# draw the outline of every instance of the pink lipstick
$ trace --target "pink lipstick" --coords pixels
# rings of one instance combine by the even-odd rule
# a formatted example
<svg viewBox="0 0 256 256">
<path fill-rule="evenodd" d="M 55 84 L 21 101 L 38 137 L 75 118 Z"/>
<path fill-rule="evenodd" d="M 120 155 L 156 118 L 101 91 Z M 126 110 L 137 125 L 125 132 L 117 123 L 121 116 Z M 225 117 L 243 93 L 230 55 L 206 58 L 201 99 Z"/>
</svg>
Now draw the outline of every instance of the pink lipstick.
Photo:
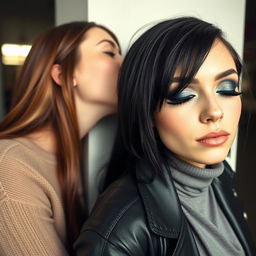
<svg viewBox="0 0 256 256">
<path fill-rule="evenodd" d="M 219 146 L 223 144 L 227 141 L 228 137 L 230 134 L 224 131 L 219 131 L 221 132 L 213 132 L 209 133 L 202 137 L 196 140 L 196 141 L 205 146 L 210 146 L 214 147 L 215 146 Z"/>
</svg>

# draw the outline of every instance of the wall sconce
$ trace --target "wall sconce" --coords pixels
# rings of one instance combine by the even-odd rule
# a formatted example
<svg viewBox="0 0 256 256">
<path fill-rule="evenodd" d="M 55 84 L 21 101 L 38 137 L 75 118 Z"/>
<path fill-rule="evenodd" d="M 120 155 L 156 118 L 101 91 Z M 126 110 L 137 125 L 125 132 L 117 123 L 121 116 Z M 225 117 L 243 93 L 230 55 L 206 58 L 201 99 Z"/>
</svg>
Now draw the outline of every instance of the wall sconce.
<svg viewBox="0 0 256 256">
<path fill-rule="evenodd" d="M 31 45 L 12 44 L 4 44 L 1 46 L 2 58 L 2 63 L 5 65 L 22 65 L 31 48 Z"/>
</svg>

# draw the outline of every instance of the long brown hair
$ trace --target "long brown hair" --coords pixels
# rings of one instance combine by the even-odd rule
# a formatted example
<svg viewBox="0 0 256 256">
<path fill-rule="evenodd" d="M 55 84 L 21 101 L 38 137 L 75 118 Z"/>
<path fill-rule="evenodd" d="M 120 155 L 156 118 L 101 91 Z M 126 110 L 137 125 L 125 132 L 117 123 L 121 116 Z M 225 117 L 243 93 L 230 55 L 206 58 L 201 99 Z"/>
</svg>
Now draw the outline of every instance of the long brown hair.
<svg viewBox="0 0 256 256">
<path fill-rule="evenodd" d="M 0 124 L 0 139 L 7 138 L 13 138 L 23 136 L 40 129 L 49 124 L 51 125 L 54 130 L 57 142 L 57 173 L 63 197 L 67 228 L 68 242 L 70 246 L 77 236 L 83 219 L 82 212 L 82 205 L 79 199 L 78 191 L 78 187 L 80 175 L 80 163 L 81 149 L 77 116 L 74 99 L 73 90 L 73 75 L 74 69 L 79 59 L 78 45 L 86 38 L 85 32 L 94 27 L 98 27 L 103 29 L 108 32 L 119 45 L 118 41 L 114 34 L 106 28 L 91 22 L 73 22 L 58 26 L 50 29 L 38 37 L 34 43 L 18 77 L 13 96 L 13 107 Z M 54 64 L 60 64 L 62 71 L 62 85 L 58 86 L 51 77 L 51 69 Z"/>
</svg>

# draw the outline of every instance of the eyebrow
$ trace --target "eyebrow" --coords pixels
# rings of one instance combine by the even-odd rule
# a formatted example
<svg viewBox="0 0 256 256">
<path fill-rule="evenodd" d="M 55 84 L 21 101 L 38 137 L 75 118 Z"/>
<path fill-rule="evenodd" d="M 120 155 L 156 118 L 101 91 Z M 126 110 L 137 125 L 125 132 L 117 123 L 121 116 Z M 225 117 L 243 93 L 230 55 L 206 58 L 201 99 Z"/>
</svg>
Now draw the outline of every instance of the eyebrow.
<svg viewBox="0 0 256 256">
<path fill-rule="evenodd" d="M 112 41 L 107 39 L 104 39 L 100 41 L 95 45 L 98 45 L 102 43 L 109 43 L 113 48 L 117 48 L 116 44 Z"/>
<path fill-rule="evenodd" d="M 237 71 L 234 69 L 229 69 L 225 71 L 220 73 L 215 76 L 215 80 L 218 80 L 222 78 L 232 74 L 236 74 L 238 75 Z M 172 81 L 173 82 L 178 82 L 180 81 L 180 77 L 174 77 Z M 198 80 L 198 79 L 193 78 L 191 82 L 196 83 L 200 82 Z"/>
<path fill-rule="evenodd" d="M 215 80 L 218 80 L 231 74 L 237 74 L 238 75 L 237 71 L 233 69 L 229 69 L 225 71 L 220 73 L 217 75 L 216 74 Z"/>
</svg>

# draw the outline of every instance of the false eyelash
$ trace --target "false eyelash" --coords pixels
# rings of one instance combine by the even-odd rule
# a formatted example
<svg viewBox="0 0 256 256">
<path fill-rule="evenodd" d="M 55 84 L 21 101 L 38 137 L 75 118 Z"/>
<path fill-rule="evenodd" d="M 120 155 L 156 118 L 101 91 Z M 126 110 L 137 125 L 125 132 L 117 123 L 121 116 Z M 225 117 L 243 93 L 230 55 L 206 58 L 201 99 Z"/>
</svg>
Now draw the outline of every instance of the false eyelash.
<svg viewBox="0 0 256 256">
<path fill-rule="evenodd" d="M 231 91 L 227 91 L 223 90 L 224 91 L 220 91 L 216 92 L 224 96 L 238 96 L 242 94 L 242 92 Z"/>
<path fill-rule="evenodd" d="M 167 104 L 173 105 L 177 105 L 185 103 L 195 97 L 195 95 L 188 95 L 190 96 L 183 97 L 179 99 L 175 98 L 175 97 L 173 98 L 169 97 L 171 98 L 167 98 Z"/>
</svg>

